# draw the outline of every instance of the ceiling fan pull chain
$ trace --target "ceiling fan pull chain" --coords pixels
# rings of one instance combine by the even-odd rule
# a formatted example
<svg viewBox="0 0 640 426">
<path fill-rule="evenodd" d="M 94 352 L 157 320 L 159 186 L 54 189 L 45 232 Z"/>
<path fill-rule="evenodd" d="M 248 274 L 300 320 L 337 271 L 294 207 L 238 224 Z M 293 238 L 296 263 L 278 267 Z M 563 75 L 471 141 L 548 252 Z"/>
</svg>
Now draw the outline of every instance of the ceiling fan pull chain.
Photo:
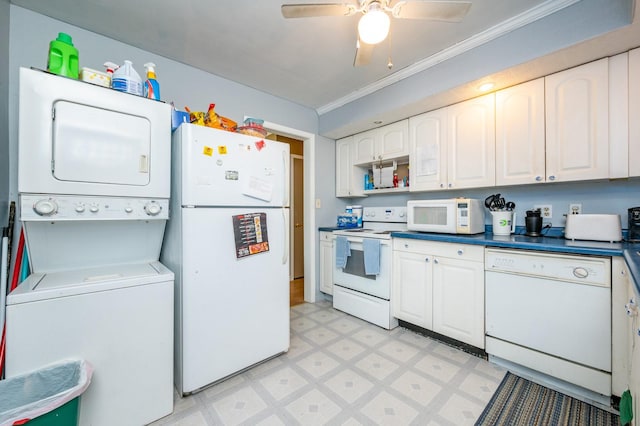
<svg viewBox="0 0 640 426">
<path fill-rule="evenodd" d="M 389 48 L 388 53 L 388 61 L 387 66 L 390 71 L 393 67 L 393 64 L 391 56 L 393 55 L 391 54 L 392 48 L 392 42 L 391 38 L 392 38 L 391 28 L 390 26 L 388 37 L 388 46 Z"/>
</svg>

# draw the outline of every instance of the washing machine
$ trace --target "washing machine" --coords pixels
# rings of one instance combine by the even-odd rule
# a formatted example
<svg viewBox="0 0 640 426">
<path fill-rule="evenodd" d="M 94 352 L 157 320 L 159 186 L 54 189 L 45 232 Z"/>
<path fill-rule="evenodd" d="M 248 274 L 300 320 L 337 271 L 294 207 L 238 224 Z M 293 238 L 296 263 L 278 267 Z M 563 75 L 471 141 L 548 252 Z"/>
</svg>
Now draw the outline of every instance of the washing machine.
<svg viewBox="0 0 640 426">
<path fill-rule="evenodd" d="M 173 273 L 158 262 L 150 262 L 56 272 L 32 274 L 8 296 L 7 315 L 7 376 L 11 377 L 37 369 L 58 360 L 77 358 L 89 361 L 95 369 L 90 386 L 81 397 L 79 425 L 144 425 L 172 412 L 173 317 L 166 314 L 173 311 Z"/>
<path fill-rule="evenodd" d="M 32 69 L 20 68 L 18 192 L 19 208 L 32 274 L 7 296 L 6 378 L 12 377 L 69 358 L 83 358 L 94 366 L 92 382 L 81 397 L 79 420 L 81 425 L 138 425 L 150 423 L 173 412 L 173 310 L 174 274 L 158 261 L 169 210 L 170 180 L 170 105 Z"/>
</svg>

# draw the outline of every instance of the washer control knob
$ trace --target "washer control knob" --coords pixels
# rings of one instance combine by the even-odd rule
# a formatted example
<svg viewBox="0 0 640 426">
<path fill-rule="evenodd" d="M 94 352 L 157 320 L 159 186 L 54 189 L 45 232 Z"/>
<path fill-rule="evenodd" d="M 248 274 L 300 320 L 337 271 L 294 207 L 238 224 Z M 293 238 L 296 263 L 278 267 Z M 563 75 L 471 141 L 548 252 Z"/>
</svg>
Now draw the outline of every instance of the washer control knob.
<svg viewBox="0 0 640 426">
<path fill-rule="evenodd" d="M 49 199 L 41 199 L 34 203 L 33 208 L 36 213 L 41 216 L 51 216 L 57 213 L 58 206 L 55 200 Z"/>
<path fill-rule="evenodd" d="M 155 202 L 149 202 L 144 206 L 144 210 L 148 216 L 155 216 L 159 214 L 163 207 Z"/>
<path fill-rule="evenodd" d="M 75 211 L 78 213 L 83 213 L 85 210 L 85 205 L 83 204 L 77 204 L 75 208 Z"/>
<path fill-rule="evenodd" d="M 126 206 L 124 209 L 125 212 L 127 213 L 131 213 L 133 212 L 133 208 L 130 206 Z"/>
<path fill-rule="evenodd" d="M 92 204 L 89 209 L 91 213 L 97 213 L 99 210 L 99 205 L 97 204 Z"/>
</svg>

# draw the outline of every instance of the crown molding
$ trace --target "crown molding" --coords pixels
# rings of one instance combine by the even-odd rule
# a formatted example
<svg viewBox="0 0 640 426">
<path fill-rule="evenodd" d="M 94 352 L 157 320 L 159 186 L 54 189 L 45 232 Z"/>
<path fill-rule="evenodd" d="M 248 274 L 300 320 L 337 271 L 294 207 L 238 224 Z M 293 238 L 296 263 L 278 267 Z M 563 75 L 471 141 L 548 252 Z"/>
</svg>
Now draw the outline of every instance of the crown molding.
<svg viewBox="0 0 640 426">
<path fill-rule="evenodd" d="M 549 0 L 537 6 L 511 18 L 439 52 L 429 57 L 419 61 L 392 74 L 334 101 L 316 109 L 317 115 L 322 115 L 409 77 L 432 67 L 438 64 L 484 44 L 515 30 L 545 17 L 574 4 L 582 0 Z"/>
</svg>

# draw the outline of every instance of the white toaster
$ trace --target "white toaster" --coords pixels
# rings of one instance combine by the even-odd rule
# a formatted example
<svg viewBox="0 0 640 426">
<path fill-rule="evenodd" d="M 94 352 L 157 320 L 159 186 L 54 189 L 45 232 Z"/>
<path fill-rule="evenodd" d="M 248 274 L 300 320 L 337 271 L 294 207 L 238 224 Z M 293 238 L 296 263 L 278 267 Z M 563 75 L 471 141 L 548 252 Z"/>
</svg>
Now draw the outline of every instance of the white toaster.
<svg viewBox="0 0 640 426">
<path fill-rule="evenodd" d="M 613 242 L 622 240 L 621 223 L 620 215 L 614 214 L 577 214 L 575 215 L 567 215 L 565 229 L 565 238 L 573 240 L 588 240 Z"/>
</svg>

